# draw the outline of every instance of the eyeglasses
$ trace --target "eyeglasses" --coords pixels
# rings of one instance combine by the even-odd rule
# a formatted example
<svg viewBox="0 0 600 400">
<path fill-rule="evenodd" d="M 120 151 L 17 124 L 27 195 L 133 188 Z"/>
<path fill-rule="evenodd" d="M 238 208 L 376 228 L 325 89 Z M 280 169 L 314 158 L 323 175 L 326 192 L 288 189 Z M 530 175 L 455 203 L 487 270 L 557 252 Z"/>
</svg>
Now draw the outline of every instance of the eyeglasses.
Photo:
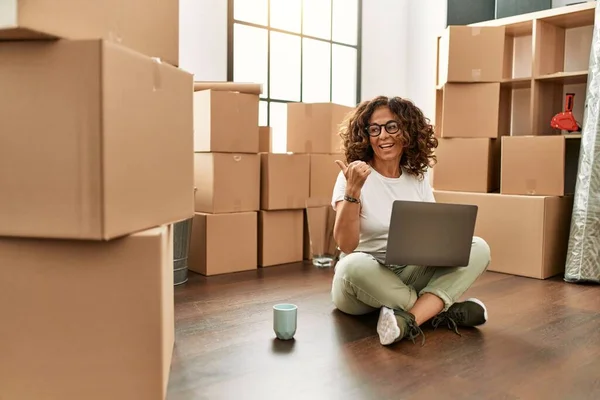
<svg viewBox="0 0 600 400">
<path fill-rule="evenodd" d="M 372 137 L 376 137 L 380 135 L 382 131 L 382 128 L 384 128 L 388 134 L 395 134 L 399 132 L 400 128 L 398 122 L 391 120 L 384 124 L 371 124 L 366 127 L 365 131 L 368 135 Z"/>
</svg>

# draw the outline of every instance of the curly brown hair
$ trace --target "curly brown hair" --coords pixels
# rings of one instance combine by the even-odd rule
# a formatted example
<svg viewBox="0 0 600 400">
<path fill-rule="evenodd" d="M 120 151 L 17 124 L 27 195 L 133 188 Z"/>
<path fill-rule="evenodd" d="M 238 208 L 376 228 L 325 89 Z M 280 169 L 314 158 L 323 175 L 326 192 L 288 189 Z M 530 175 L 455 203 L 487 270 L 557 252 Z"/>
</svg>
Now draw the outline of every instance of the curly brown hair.
<svg viewBox="0 0 600 400">
<path fill-rule="evenodd" d="M 403 150 L 399 166 L 409 174 L 421 179 L 428 168 L 433 166 L 437 161 L 434 150 L 438 145 L 438 141 L 434 135 L 434 130 L 429 119 L 425 117 L 421 109 L 409 100 L 398 97 L 391 97 L 379 96 L 371 100 L 362 102 L 351 112 L 347 115 L 339 127 L 339 135 L 342 140 L 342 147 L 348 163 L 359 160 L 370 163 L 374 156 L 374 152 L 370 144 L 370 138 L 366 131 L 370 119 L 375 110 L 386 105 L 398 119 L 400 127 L 400 140 L 403 146 Z"/>
</svg>

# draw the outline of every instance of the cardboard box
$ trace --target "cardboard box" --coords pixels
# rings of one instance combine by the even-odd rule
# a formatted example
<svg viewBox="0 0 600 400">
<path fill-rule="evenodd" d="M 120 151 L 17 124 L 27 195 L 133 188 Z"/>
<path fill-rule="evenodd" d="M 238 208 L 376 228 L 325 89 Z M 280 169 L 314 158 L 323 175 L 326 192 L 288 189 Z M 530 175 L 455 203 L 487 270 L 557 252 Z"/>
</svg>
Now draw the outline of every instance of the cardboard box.
<svg viewBox="0 0 600 400">
<path fill-rule="evenodd" d="M 573 194 L 575 190 L 581 140 L 579 135 L 558 135 L 554 136 L 524 136 L 502 137 L 501 193 L 510 194 L 561 196 L 567 194 Z"/>
<path fill-rule="evenodd" d="M 339 129 L 338 127 L 343 121 L 347 114 L 353 110 L 353 108 L 332 103 L 288 103 L 287 112 L 287 152 L 298 153 L 324 154 L 341 153 L 341 140 L 338 134 Z"/>
<path fill-rule="evenodd" d="M 502 80 L 503 71 L 505 32 L 505 27 L 481 27 L 459 26 L 448 26 L 438 41 L 437 86 L 442 86 L 447 83 L 468 82 L 498 82 Z"/>
<path fill-rule="evenodd" d="M 0 6 L 0 40 L 43 39 L 61 38 L 74 40 L 89 39 L 103 39 L 117 43 L 151 57 L 156 57 L 173 65 L 179 65 L 179 3 L 175 1 L 154 1 L 150 3 L 136 0 L 123 0 L 107 2 L 101 1 L 61 0 L 4 0 Z"/>
<path fill-rule="evenodd" d="M 499 132 L 500 83 L 473 83 L 469 84 L 459 83 L 450 83 L 436 91 L 436 107 L 435 132 L 437 137 L 470 138 L 498 138 Z"/>
<path fill-rule="evenodd" d="M 303 235 L 304 229 L 304 210 L 280 210 L 276 211 L 260 211 L 258 222 L 259 241 L 258 262 L 259 266 L 264 267 L 297 262 L 301 262 L 303 259 L 304 239 Z"/>
<path fill-rule="evenodd" d="M 478 213 L 475 234 L 487 241 L 491 249 L 491 263 L 487 270 L 540 279 L 545 279 L 564 272 L 567 250 L 573 201 L 573 197 L 525 196 L 439 191 L 433 192 L 437 202 L 478 205 Z"/>
<path fill-rule="evenodd" d="M 437 163 L 432 170 L 433 188 L 440 190 L 446 190 L 484 193 L 498 191 L 500 186 L 500 152 L 501 144 L 499 139 L 475 138 L 464 139 L 460 138 L 439 138 L 436 151 Z"/>
<path fill-rule="evenodd" d="M 261 126 L 259 129 L 259 152 L 269 153 L 272 152 L 272 127 L 265 127 Z"/>
<path fill-rule="evenodd" d="M 107 242 L 47 240 L 4 238 L 0 240 L 0 310 L 3 322 L 0 326 L 0 342 L 4 346 L 0 366 L 0 399 L 13 399 L 165 399 L 174 341 L 173 245 L 172 227 L 164 226 Z"/>
<path fill-rule="evenodd" d="M 99 240 L 110 239 L 153 227 L 190 218 L 193 214 L 193 170 L 192 75 L 167 64 L 158 63 L 147 57 L 118 45 L 99 40 L 81 41 L 61 41 L 38 41 L 4 42 L 0 47 L 0 117 L 3 138 L 0 152 L 0 236 L 32 237 Z"/>
<path fill-rule="evenodd" d="M 306 207 L 306 201 L 309 196 L 309 184 L 310 156 L 307 154 L 273 154 L 261 153 L 261 210 L 268 210 L 303 209 Z"/>
<path fill-rule="evenodd" d="M 195 196 L 195 212 L 220 213 L 258 211 L 260 207 L 260 159 L 258 154 L 205 153 L 195 153 L 195 185 L 197 189 Z"/>
<path fill-rule="evenodd" d="M 257 251 L 258 244 L 257 235 L 257 212 L 244 212 L 240 213 L 214 214 L 196 213 L 192 225 L 192 233 L 189 253 L 188 270 L 207 276 L 252 270 L 257 268 Z"/>
<path fill-rule="evenodd" d="M 213 90 L 194 91 L 194 152 L 201 152 L 259 153 L 258 119 L 259 109 L 259 95 Z"/>
<path fill-rule="evenodd" d="M 312 198 L 326 198 L 330 200 L 332 197 L 334 185 L 338 176 L 341 171 L 339 166 L 334 162 L 337 160 L 345 161 L 345 156 L 342 154 L 310 154 L 310 183 L 309 196 Z"/>
</svg>

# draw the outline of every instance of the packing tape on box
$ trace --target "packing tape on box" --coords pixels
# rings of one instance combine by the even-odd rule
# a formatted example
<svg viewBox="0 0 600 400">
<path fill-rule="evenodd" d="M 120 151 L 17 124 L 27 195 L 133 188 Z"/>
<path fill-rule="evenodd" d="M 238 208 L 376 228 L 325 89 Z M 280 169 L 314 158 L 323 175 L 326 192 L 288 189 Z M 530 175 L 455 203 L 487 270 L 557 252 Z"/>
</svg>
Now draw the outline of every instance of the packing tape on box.
<svg viewBox="0 0 600 400">
<path fill-rule="evenodd" d="M 472 69 L 471 73 L 471 77 L 473 81 L 480 81 L 481 79 L 481 69 Z"/>
<path fill-rule="evenodd" d="M 473 27 L 472 26 L 471 31 L 472 36 L 476 36 L 480 35 L 481 31 L 481 28 L 479 27 Z"/>
<path fill-rule="evenodd" d="M 156 91 L 161 89 L 162 83 L 161 72 L 160 70 L 162 62 L 160 58 L 154 57 L 151 58 L 151 59 L 153 63 L 153 91 Z"/>
</svg>

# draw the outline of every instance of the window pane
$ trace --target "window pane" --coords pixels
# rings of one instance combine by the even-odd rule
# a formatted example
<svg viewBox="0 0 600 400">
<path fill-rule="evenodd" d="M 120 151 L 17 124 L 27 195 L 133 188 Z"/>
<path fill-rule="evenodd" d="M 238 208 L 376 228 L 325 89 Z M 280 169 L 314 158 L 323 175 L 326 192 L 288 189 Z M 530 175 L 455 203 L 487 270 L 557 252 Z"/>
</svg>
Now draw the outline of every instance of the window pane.
<svg viewBox="0 0 600 400">
<path fill-rule="evenodd" d="M 333 16 L 332 39 L 334 41 L 352 45 L 357 45 L 358 17 L 358 0 L 333 0 Z"/>
<path fill-rule="evenodd" d="M 330 42 L 326 42 L 305 38 L 303 40 L 303 61 L 302 102 L 330 102 L 330 75 L 331 57 L 330 52 L 331 46 Z"/>
<path fill-rule="evenodd" d="M 259 104 L 259 126 L 268 126 L 268 102 L 266 101 L 260 101 Z"/>
<path fill-rule="evenodd" d="M 331 0 L 304 0 L 303 13 L 303 34 L 310 36 L 326 39 L 331 39 Z"/>
<path fill-rule="evenodd" d="M 270 125 L 272 129 L 272 153 L 286 153 L 287 139 L 287 103 L 282 103 L 270 102 Z"/>
<path fill-rule="evenodd" d="M 357 74 L 356 70 L 357 64 L 357 51 L 355 48 L 338 45 L 333 45 L 332 54 L 332 74 L 333 78 L 332 85 L 332 102 L 353 107 L 356 106 L 356 96 Z"/>
<path fill-rule="evenodd" d="M 263 93 L 260 97 L 267 98 L 268 88 L 268 53 L 267 30 L 238 24 L 234 24 L 234 81 L 239 82 L 251 82 L 263 84 Z"/>
<path fill-rule="evenodd" d="M 234 19 L 267 26 L 268 22 L 268 0 L 234 0 Z"/>
<path fill-rule="evenodd" d="M 271 32 L 270 57 L 270 98 L 283 100 L 300 101 L 300 84 L 301 56 L 300 51 L 301 44 L 299 36 L 292 35 L 275 32 Z"/>
<path fill-rule="evenodd" d="M 301 0 L 270 0 L 270 23 L 271 27 L 293 32 L 300 33 L 301 31 L 301 12 L 302 8 L 301 4 Z"/>
</svg>

